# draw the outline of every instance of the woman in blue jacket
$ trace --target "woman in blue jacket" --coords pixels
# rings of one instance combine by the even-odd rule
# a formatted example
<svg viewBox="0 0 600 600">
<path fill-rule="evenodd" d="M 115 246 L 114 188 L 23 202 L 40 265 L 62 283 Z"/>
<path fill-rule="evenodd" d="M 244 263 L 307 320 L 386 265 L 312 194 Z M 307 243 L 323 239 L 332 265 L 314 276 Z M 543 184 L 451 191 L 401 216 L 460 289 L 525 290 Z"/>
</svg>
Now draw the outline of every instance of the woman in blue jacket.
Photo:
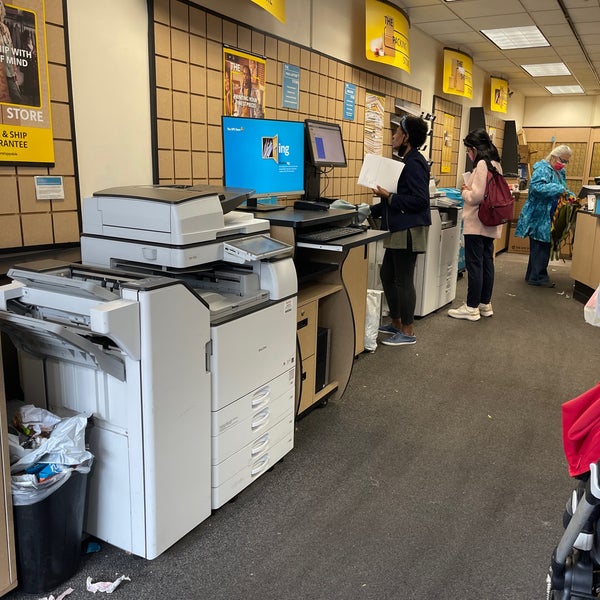
<svg viewBox="0 0 600 600">
<path fill-rule="evenodd" d="M 551 245 L 551 220 L 561 195 L 568 193 L 564 167 L 568 164 L 572 154 L 571 148 L 566 145 L 559 145 L 553 149 L 547 157 L 534 165 L 532 178 L 529 184 L 528 197 L 521 211 L 515 233 L 517 237 L 529 237 L 530 244 L 529 259 L 525 279 L 529 285 L 545 287 L 554 287 L 554 283 L 550 280 L 547 269 L 550 257 Z"/>
<path fill-rule="evenodd" d="M 392 146 L 404 164 L 395 191 L 391 192 L 378 186 L 373 192 L 381 198 L 381 202 L 370 207 L 372 216 L 382 218 L 382 229 L 390 230 L 390 236 L 384 241 L 385 253 L 380 271 L 380 275 L 392 323 L 379 328 L 382 333 L 392 334 L 381 342 L 386 345 L 396 346 L 412 344 L 416 342 L 413 326 L 416 303 L 416 292 L 414 284 L 414 274 L 417 256 L 426 251 L 428 229 L 431 224 L 429 189 L 430 171 L 429 165 L 418 149 L 427 140 L 428 124 L 420 117 L 404 116 L 398 123 L 392 138 Z"/>
</svg>

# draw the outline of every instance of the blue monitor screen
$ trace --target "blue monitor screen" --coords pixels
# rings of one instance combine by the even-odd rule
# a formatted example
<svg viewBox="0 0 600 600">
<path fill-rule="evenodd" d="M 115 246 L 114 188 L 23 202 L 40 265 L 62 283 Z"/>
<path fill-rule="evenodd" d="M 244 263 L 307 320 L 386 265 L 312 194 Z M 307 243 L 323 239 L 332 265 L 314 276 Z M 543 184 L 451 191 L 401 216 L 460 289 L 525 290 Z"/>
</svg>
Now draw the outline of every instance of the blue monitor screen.
<svg viewBox="0 0 600 600">
<path fill-rule="evenodd" d="M 300 122 L 227 116 L 222 116 L 222 125 L 224 172 L 224 185 L 230 187 L 240 187 L 254 190 L 254 197 L 302 195 L 304 191 L 304 124 Z"/>
</svg>

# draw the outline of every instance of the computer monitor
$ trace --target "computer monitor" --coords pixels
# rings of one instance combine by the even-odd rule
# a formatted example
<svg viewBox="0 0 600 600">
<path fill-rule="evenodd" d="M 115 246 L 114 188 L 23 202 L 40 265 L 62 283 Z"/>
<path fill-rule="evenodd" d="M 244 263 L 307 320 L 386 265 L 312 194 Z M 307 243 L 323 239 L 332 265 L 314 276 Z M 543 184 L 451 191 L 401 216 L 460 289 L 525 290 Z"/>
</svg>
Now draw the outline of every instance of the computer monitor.
<svg viewBox="0 0 600 600">
<path fill-rule="evenodd" d="M 255 191 L 246 204 L 256 210 L 283 207 L 271 203 L 278 198 L 304 195 L 304 123 L 270 119 L 257 119 L 244 117 L 222 116 L 223 161 L 225 186 L 251 189 Z M 271 204 L 258 202 L 261 199 L 269 199 Z"/>
<path fill-rule="evenodd" d="M 321 193 L 321 184 L 320 180 L 321 174 L 325 174 L 334 167 L 346 167 L 347 163 L 342 133 L 339 124 L 305 119 L 306 145 L 305 185 L 305 199 L 312 200 L 319 200 Z"/>
<path fill-rule="evenodd" d="M 594 195 L 597 199 L 600 194 L 600 185 L 585 185 L 579 190 L 578 198 L 585 198 L 589 195 Z"/>
<path fill-rule="evenodd" d="M 309 163 L 315 167 L 346 167 L 347 163 L 342 133 L 339 124 L 323 122 L 305 119 L 307 148 Z"/>
</svg>

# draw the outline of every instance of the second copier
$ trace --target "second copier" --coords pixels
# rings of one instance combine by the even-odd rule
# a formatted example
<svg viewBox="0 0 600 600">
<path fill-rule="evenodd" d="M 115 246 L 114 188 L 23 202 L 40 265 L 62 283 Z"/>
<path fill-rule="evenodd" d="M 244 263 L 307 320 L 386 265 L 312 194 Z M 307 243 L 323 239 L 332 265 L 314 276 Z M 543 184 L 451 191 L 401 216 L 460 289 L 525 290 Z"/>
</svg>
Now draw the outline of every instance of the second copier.
<svg viewBox="0 0 600 600">
<path fill-rule="evenodd" d="M 147 559 L 156 557 L 276 463 L 293 447 L 294 418 L 296 307 L 297 282 L 290 246 L 268 237 L 269 223 L 233 209 L 249 196 L 249 191 L 213 186 L 132 186 L 101 191 L 83 201 L 82 265 L 31 264 L 9 270 L 10 284 L 0 287 L 0 325 L 19 348 L 21 379 L 25 400 L 61 414 L 73 411 L 94 416 L 88 442 L 96 460 L 91 474 L 85 530 L 100 539 Z"/>
</svg>

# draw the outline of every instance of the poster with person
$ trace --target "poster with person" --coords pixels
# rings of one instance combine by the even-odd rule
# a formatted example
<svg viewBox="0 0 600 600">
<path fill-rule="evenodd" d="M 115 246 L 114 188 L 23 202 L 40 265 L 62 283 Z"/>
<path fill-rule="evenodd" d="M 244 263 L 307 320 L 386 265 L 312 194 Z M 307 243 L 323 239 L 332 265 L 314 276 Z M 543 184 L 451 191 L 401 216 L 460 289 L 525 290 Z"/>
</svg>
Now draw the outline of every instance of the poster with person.
<svg viewBox="0 0 600 600">
<path fill-rule="evenodd" d="M 54 153 L 45 36 L 45 13 L 43 0 L 21 0 L 19 6 L 6 4 L 4 0 L 0 0 L 0 162 L 15 164 L 54 164 Z"/>
<path fill-rule="evenodd" d="M 223 114 L 227 116 L 240 116 L 254 118 L 265 118 L 265 86 L 266 58 L 224 46 L 224 66 L 223 71 L 224 75 L 223 92 L 224 103 Z"/>
</svg>

